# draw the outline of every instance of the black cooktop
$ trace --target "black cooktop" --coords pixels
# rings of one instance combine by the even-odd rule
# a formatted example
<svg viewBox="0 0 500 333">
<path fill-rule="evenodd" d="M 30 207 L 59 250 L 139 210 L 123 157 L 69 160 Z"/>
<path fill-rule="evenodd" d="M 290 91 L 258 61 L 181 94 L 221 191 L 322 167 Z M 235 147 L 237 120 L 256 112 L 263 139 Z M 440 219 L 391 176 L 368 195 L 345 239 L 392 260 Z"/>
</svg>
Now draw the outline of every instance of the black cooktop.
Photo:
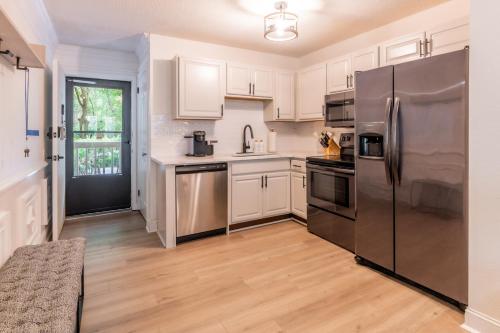
<svg viewBox="0 0 500 333">
<path fill-rule="evenodd" d="M 354 169 L 355 165 L 354 156 L 352 155 L 344 155 L 329 155 L 311 156 L 306 159 L 309 163 L 324 165 L 336 167 L 348 169 Z"/>
</svg>

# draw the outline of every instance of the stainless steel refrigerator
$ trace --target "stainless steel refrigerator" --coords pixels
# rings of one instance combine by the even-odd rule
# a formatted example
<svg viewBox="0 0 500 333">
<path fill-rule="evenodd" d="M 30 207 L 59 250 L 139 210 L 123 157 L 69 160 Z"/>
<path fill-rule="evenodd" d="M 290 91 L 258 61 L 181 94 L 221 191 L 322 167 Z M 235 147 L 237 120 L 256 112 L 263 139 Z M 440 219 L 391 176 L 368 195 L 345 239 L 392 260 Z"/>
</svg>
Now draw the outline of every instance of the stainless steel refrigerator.
<svg viewBox="0 0 500 333">
<path fill-rule="evenodd" d="M 463 304 L 467 304 L 468 236 L 467 205 L 467 161 L 468 75 L 468 48 L 464 50 L 397 65 L 356 73 L 356 174 L 357 210 L 355 240 L 355 254 L 360 257 Z"/>
</svg>

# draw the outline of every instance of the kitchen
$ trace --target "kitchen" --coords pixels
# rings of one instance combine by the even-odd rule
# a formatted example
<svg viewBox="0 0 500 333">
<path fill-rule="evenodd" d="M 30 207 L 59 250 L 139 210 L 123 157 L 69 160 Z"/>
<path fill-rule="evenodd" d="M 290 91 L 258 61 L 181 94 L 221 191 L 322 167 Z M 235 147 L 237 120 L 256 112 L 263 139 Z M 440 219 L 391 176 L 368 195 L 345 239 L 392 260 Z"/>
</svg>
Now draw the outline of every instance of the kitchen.
<svg viewBox="0 0 500 333">
<path fill-rule="evenodd" d="M 111 20 L 100 37 L 87 28 L 81 41 L 76 41 L 86 22 L 70 23 L 63 17 L 75 15 L 74 10 L 53 0 L 42 0 L 63 44 L 53 48 L 52 89 L 55 118 L 62 123 L 53 138 L 52 175 L 66 174 L 66 178 L 52 177 L 54 219 L 40 226 L 48 241 L 82 236 L 87 239 L 85 286 L 88 295 L 77 320 L 83 331 L 112 330 L 221 331 L 444 331 L 496 332 L 495 301 L 486 299 L 480 286 L 488 270 L 478 260 L 478 247 L 493 248 L 492 242 L 482 243 L 478 234 L 478 210 L 470 206 L 479 200 L 477 180 L 479 142 L 478 119 L 472 105 L 478 104 L 478 79 L 469 67 L 476 66 L 472 6 L 467 0 L 349 4 L 332 1 L 252 3 L 244 0 L 209 7 L 199 4 L 155 4 L 141 13 L 157 23 L 153 8 L 172 11 L 170 26 L 137 26 L 141 15 L 120 33 L 115 27 L 137 6 L 131 1 Z M 119 125 L 112 124 L 109 115 L 98 130 L 80 143 L 72 139 L 82 132 L 82 118 L 71 115 L 78 100 L 69 99 L 74 86 L 100 89 L 107 85 L 121 91 L 124 112 Z M 71 170 L 86 173 L 98 164 L 99 150 L 88 145 L 91 140 L 102 140 L 99 147 L 111 147 L 111 165 L 100 166 L 103 172 L 129 179 L 80 192 L 67 186 L 76 179 Z M 117 207 L 69 214 L 68 206 L 91 192 L 95 201 L 112 202 L 112 194 L 127 198 Z M 339 33 L 328 39 L 321 31 L 328 20 L 319 13 L 333 17 Z M 254 26 L 241 19 L 241 27 L 228 22 L 242 14 L 264 24 L 255 36 Z M 2 249 L 2 264 L 21 243 Z M 4 219 L 16 214 L 2 215 L 9 205 L 0 206 L 0 228 Z M 65 119 L 81 128 L 65 131 Z M 87 147 L 83 156 L 67 147 Z M 121 143 L 113 142 L 111 134 L 120 132 Z M 37 151 L 27 136 L 26 150 Z M 33 214 L 45 214 L 43 202 Z M 288 26 L 276 30 L 274 19 Z M 120 156 L 130 156 L 115 163 L 116 148 Z M 346 22 L 333 8 L 344 11 Z M 110 7 L 106 3 L 97 21 Z M 56 150 L 67 135 L 67 144 Z M 226 15 L 214 21 L 222 9 Z"/>
<path fill-rule="evenodd" d="M 164 103 L 170 102 L 173 122 L 175 137 L 160 143 L 153 142 L 151 182 L 154 205 L 146 216 L 156 221 L 156 230 L 164 246 L 170 249 L 186 241 L 218 234 L 228 234 L 254 227 L 292 220 L 307 227 L 308 231 L 352 252 L 359 263 L 367 264 L 425 288 L 462 308 L 466 307 L 467 263 L 467 221 L 461 206 L 465 202 L 466 130 L 465 125 L 469 31 L 467 18 L 436 25 L 430 24 L 423 32 L 402 36 L 294 71 L 227 60 L 227 52 L 222 59 L 195 58 L 176 55 L 172 60 L 156 61 L 152 68 L 163 66 L 162 86 L 169 85 L 170 95 L 162 96 Z M 426 211 L 418 224 L 435 216 L 438 220 L 456 218 L 456 225 L 442 230 L 433 228 L 432 222 L 419 236 L 417 229 L 393 233 L 405 226 L 403 215 L 392 217 L 392 205 L 388 190 L 394 185 L 398 192 L 401 185 L 401 168 L 396 159 L 407 159 L 407 153 L 399 141 L 413 140 L 396 127 L 400 122 L 398 110 L 411 107 L 396 88 L 392 93 L 392 74 L 386 73 L 387 86 L 381 85 L 382 75 L 376 68 L 399 71 L 403 64 L 422 59 L 422 82 L 461 73 L 458 77 L 442 82 L 431 94 L 458 86 L 456 110 L 448 115 L 426 120 L 431 126 L 427 141 L 421 139 L 415 148 L 433 146 L 441 155 L 451 148 L 456 154 L 456 175 L 447 174 L 440 176 L 454 178 L 449 185 L 432 183 L 430 174 L 403 175 L 417 180 L 411 185 L 412 207 L 406 216 Z M 451 233 L 456 237 L 444 247 L 438 242 L 422 243 L 408 258 L 406 249 L 431 230 L 441 242 Z M 170 50 L 177 42 L 160 36 L 149 36 L 150 52 L 159 43 L 163 57 L 167 50 L 182 55 L 187 49 Z M 452 166 L 445 161 L 439 166 L 430 160 L 429 165 L 422 161 L 418 167 L 449 170 Z M 418 71 L 408 73 L 410 80 L 402 91 L 414 89 L 416 94 L 426 88 L 410 85 Z M 433 139 L 433 130 L 451 125 L 456 130 Z M 442 258 L 428 258 L 427 252 L 441 248 Z M 440 278 L 431 278 L 428 273 L 415 273 L 425 267 Z M 435 98 L 437 113 L 449 112 L 439 106 L 440 97 Z M 219 121 L 230 122 L 232 129 L 219 127 Z M 380 193 L 377 187 L 387 179 L 388 185 Z M 371 198 L 378 194 L 385 198 L 382 204 Z M 450 140 L 456 140 L 455 147 L 445 147 Z M 384 98 L 373 106 L 377 96 L 391 96 Z M 371 91 L 376 84 L 383 86 L 380 91 Z M 448 276 L 456 276 L 452 288 Z M 446 217 L 439 217 L 451 205 Z M 184 155 L 171 154 L 173 148 Z M 296 130 L 307 133 L 293 136 Z M 416 156 L 427 156 L 423 150 Z M 411 165 L 403 167 L 408 170 L 415 168 Z M 445 263 L 453 257 L 451 266 Z M 443 66 L 451 61 L 454 66 Z"/>
</svg>

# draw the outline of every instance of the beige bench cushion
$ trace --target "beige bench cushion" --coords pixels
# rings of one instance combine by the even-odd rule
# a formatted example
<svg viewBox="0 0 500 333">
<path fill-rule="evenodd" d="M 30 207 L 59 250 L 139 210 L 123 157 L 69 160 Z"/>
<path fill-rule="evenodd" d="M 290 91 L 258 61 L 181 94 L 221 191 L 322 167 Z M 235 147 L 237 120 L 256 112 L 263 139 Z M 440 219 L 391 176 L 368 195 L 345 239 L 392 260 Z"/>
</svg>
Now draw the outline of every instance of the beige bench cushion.
<svg viewBox="0 0 500 333">
<path fill-rule="evenodd" d="M 85 243 L 84 238 L 69 239 L 32 246 L 27 246 L 17 249 L 12 256 L 0 270 L 0 332 L 74 332 L 76 325 L 76 317 L 78 297 L 81 290 L 81 277 L 83 266 Z"/>
</svg>

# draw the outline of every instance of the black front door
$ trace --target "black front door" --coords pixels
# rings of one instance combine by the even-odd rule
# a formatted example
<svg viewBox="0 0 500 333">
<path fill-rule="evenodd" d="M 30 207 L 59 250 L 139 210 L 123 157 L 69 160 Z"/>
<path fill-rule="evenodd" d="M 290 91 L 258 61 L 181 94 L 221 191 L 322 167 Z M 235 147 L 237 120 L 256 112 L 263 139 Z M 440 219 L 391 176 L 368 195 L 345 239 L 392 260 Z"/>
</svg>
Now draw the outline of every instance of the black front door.
<svg viewBox="0 0 500 333">
<path fill-rule="evenodd" d="M 66 81 L 67 115 L 66 174 L 66 216 L 127 208 L 131 207 L 131 148 L 130 144 L 131 132 L 131 82 L 103 80 L 69 77 Z"/>
</svg>

